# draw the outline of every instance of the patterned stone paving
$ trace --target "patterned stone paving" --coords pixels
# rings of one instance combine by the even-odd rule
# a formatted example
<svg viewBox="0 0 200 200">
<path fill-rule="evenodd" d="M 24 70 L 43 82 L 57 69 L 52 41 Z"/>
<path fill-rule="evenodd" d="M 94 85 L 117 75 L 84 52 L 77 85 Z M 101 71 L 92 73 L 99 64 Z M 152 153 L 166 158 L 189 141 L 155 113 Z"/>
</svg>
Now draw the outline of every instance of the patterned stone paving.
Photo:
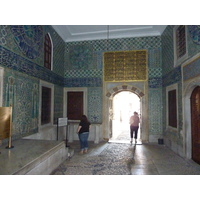
<svg viewBox="0 0 200 200">
<path fill-rule="evenodd" d="M 129 144 L 113 143 L 109 143 L 103 142 L 99 144 L 90 143 L 90 149 L 87 154 L 79 155 L 79 143 L 77 142 L 72 143 L 70 148 L 74 148 L 74 155 L 72 158 L 65 161 L 51 174 L 54 175 L 200 175 L 200 165 L 197 164 L 190 160 L 186 160 L 182 158 L 173 152 L 164 145 L 153 144 L 133 145 Z"/>
</svg>

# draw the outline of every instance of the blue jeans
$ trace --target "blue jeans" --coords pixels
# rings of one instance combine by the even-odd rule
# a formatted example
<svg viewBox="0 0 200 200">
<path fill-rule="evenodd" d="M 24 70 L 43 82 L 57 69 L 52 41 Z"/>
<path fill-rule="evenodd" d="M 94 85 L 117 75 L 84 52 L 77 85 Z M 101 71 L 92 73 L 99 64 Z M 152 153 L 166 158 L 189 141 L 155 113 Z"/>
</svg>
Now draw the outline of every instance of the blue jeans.
<svg viewBox="0 0 200 200">
<path fill-rule="evenodd" d="M 79 138 L 80 142 L 81 150 L 88 149 L 88 142 L 89 132 L 84 132 L 80 134 L 79 133 Z"/>
</svg>

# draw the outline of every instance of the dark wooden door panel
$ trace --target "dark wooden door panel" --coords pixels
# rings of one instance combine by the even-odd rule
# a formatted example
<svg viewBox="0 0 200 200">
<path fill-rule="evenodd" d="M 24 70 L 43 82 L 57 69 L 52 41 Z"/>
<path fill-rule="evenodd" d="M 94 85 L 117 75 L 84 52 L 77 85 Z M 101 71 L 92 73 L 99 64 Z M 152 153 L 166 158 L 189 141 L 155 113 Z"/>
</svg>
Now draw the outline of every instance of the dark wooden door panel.
<svg viewBox="0 0 200 200">
<path fill-rule="evenodd" d="M 67 95 L 67 116 L 69 120 L 80 120 L 82 115 L 83 115 L 83 92 L 68 92 Z"/>
<path fill-rule="evenodd" d="M 200 164 L 200 87 L 196 87 L 192 93 L 191 98 L 191 116 L 192 134 L 192 159 L 196 162 Z"/>
<path fill-rule="evenodd" d="M 51 88 L 45 87 L 43 85 L 42 90 L 42 106 L 41 110 L 42 109 L 41 118 L 41 122 L 42 126 L 44 124 L 50 123 L 51 119 Z"/>
</svg>

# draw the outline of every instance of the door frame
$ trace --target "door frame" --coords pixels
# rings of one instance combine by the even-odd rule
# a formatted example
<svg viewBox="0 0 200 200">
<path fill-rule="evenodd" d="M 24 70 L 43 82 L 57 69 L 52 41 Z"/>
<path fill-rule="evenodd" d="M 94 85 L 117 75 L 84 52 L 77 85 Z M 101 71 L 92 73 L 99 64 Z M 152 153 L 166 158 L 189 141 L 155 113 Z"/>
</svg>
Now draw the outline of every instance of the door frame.
<svg viewBox="0 0 200 200">
<path fill-rule="evenodd" d="M 137 96 L 139 100 L 140 104 L 139 102 L 139 106 L 140 112 L 139 112 L 141 116 L 142 110 L 141 98 L 142 97 L 138 96 L 138 94 L 132 91 L 122 90 L 118 92 L 113 95 L 113 100 L 112 98 L 113 102 L 112 104 L 113 108 L 112 111 L 113 109 L 113 114 L 115 117 L 115 109 L 114 107 L 115 97 L 119 94 L 123 92 L 129 92 Z M 138 133 L 139 131 L 140 133 L 138 138 L 140 141 L 141 137 L 141 134 L 142 120 L 141 121 L 139 127 Z M 114 129 L 113 121 L 115 120 L 112 120 L 112 132 L 111 139 L 113 136 L 113 127 Z M 133 116 L 133 112 L 136 110 L 132 110 L 132 114 Z M 130 127 L 129 128 L 130 130 Z"/>
<path fill-rule="evenodd" d="M 200 86 L 200 77 L 196 77 L 196 78 L 190 80 L 186 82 L 184 82 L 183 87 L 183 148 L 184 154 L 186 158 L 191 159 L 192 157 L 192 138 L 191 129 L 192 131 L 191 122 L 191 95 L 194 89 L 198 86 Z"/>
<path fill-rule="evenodd" d="M 140 82 L 125 83 L 115 82 L 116 83 L 108 82 L 104 83 L 104 90 L 103 95 L 104 93 L 103 102 L 103 137 L 105 140 L 109 140 L 111 138 L 112 134 L 112 128 L 113 108 L 113 98 L 115 95 L 121 91 L 129 91 L 134 93 L 140 97 L 141 101 L 141 123 L 143 124 L 140 129 L 141 133 L 141 139 L 143 143 L 149 142 L 148 123 L 148 93 L 145 91 L 149 91 L 147 90 L 148 84 L 146 81 Z"/>
<path fill-rule="evenodd" d="M 83 92 L 83 111 L 85 115 L 88 115 L 87 110 L 88 112 L 87 106 L 88 106 L 87 102 L 88 90 L 86 87 L 70 88 L 65 87 L 63 90 L 64 92 L 64 98 L 63 102 L 64 100 L 63 107 L 63 117 L 67 117 L 67 93 L 70 92 Z M 69 120 L 69 122 L 78 122 L 81 120 Z"/>
<path fill-rule="evenodd" d="M 192 104 L 193 98 L 192 99 L 194 91 L 196 96 L 197 93 L 198 92 L 199 94 L 199 90 L 200 86 L 198 86 L 194 88 L 191 95 L 191 99 L 190 97 L 191 101 L 190 100 L 191 104 L 191 143 L 192 147 L 191 152 L 191 156 L 192 160 L 193 160 L 198 163 L 200 164 L 200 162 L 199 157 L 197 160 L 194 156 L 193 153 L 196 152 L 196 148 L 194 151 L 195 146 L 194 148 L 194 141 L 195 143 L 194 137 L 193 126 L 194 128 L 196 124 L 197 123 L 193 124 L 194 121 L 192 121 L 193 117 L 193 115 L 195 112 L 192 105 L 194 104 Z M 197 90 L 197 92 L 196 91 L 194 90 Z"/>
<path fill-rule="evenodd" d="M 192 144 L 191 125 L 191 103 L 190 98 L 193 91 L 197 86 L 200 86 L 200 76 L 196 76 L 193 78 L 184 79 L 184 67 L 185 67 L 190 64 L 199 59 L 200 59 L 200 53 L 197 53 L 197 54 L 188 60 L 184 62 L 181 66 L 182 80 L 182 99 L 183 125 L 182 129 L 181 134 L 183 137 L 183 157 L 184 155 L 187 159 L 191 159 L 192 157 Z"/>
</svg>

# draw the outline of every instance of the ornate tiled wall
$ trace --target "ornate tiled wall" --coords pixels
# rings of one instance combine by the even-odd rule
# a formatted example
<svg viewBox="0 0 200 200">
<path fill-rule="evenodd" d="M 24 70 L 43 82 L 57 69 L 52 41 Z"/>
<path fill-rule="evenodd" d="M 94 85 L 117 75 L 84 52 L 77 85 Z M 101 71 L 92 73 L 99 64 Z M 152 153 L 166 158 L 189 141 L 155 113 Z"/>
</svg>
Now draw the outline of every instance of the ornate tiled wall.
<svg viewBox="0 0 200 200">
<path fill-rule="evenodd" d="M 149 93 L 150 97 L 149 101 L 150 125 L 150 134 L 157 134 L 161 132 L 162 126 L 162 112 L 161 107 L 162 101 L 161 97 L 162 89 L 161 47 L 161 37 L 145 37 L 143 38 L 129 38 L 111 39 L 107 42 L 106 40 L 98 40 L 77 42 L 73 42 L 67 43 L 65 53 L 65 87 L 88 87 L 88 114 L 91 121 L 98 123 L 102 123 L 102 101 L 103 71 L 103 53 L 110 51 L 142 50 L 147 50 L 148 54 L 148 71 Z M 99 103 L 95 105 L 95 101 Z M 157 106 L 160 105 L 160 108 Z"/>
<path fill-rule="evenodd" d="M 163 87 L 163 93 L 162 97 L 163 101 L 163 132 L 167 138 L 168 138 L 172 141 L 171 142 L 175 143 L 180 146 L 183 146 L 183 140 L 181 132 L 183 128 L 183 119 L 182 112 L 183 114 L 182 101 L 182 84 L 181 63 L 178 67 L 174 67 L 174 61 L 173 38 L 173 30 L 174 26 L 168 26 L 162 35 L 162 55 Z M 166 130 L 166 87 L 176 83 L 178 84 L 178 119 L 179 117 L 178 126 L 178 132 L 175 132 L 171 130 Z M 188 54 L 188 59 L 200 52 L 200 27 L 195 25 L 196 26 L 187 26 L 187 34 Z M 196 61 L 187 66 L 183 68 L 183 80 L 186 80 L 200 75 L 199 64 L 200 64 L 198 59 Z"/>
<path fill-rule="evenodd" d="M 4 74 L 4 102 L 3 106 L 8 106 L 12 105 L 13 109 L 13 133 L 15 133 L 13 136 L 14 139 L 37 132 L 38 128 L 38 111 L 39 107 L 38 106 L 39 98 L 38 79 L 29 76 L 23 73 L 22 73 L 5 68 Z"/>
<path fill-rule="evenodd" d="M 198 59 L 188 65 L 184 67 L 183 68 L 183 80 L 185 81 L 191 78 L 193 78 L 197 76 L 200 76 L 200 59 Z"/>
<path fill-rule="evenodd" d="M 150 135 L 156 135 L 156 138 L 160 137 L 162 134 L 162 100 L 162 90 L 161 88 L 159 89 L 149 89 L 149 131 Z"/>
<path fill-rule="evenodd" d="M 179 143 L 177 142 L 180 138 L 180 131 L 182 128 L 182 108 L 179 106 L 182 105 L 181 91 L 181 77 L 182 79 L 181 72 L 181 66 L 175 67 L 174 66 L 174 51 L 173 34 L 173 30 L 174 26 L 169 26 L 167 27 L 162 35 L 162 64 L 163 78 L 162 76 L 163 82 L 163 91 L 162 95 L 163 103 L 163 131 L 162 131 L 165 136 L 174 142 Z M 173 130 L 166 129 L 167 125 L 166 106 L 167 101 L 166 96 L 166 87 L 171 85 L 177 83 L 178 85 L 178 113 L 180 117 L 179 116 L 178 126 L 178 130 L 177 132 L 171 131 Z"/>
<path fill-rule="evenodd" d="M 23 57 L 22 57 L 15 53 L 1 46 L 0 47 L 0 65 L 7 68 L 23 73 L 27 74 L 27 75 L 35 77 L 39 79 L 45 80 L 45 81 L 60 85 L 64 86 L 63 85 L 64 81 L 63 77 L 62 77 L 47 69 L 35 63 L 30 61 Z"/>
<path fill-rule="evenodd" d="M 170 72 L 170 71 L 174 69 L 174 58 L 173 35 L 173 26 L 169 25 L 171 26 L 167 26 L 167 27 L 163 33 L 161 37 L 162 41 L 162 71 L 163 75 L 165 75 Z"/>
<path fill-rule="evenodd" d="M 148 78 L 149 76 L 148 82 L 149 88 L 148 93 L 149 97 L 148 101 L 149 107 L 149 137 L 150 141 L 155 142 L 162 134 L 162 126 L 163 122 L 162 113 L 162 77 L 161 58 L 161 48 L 156 48 L 158 49 L 150 49 L 148 50 L 149 54 L 149 58 L 148 63 L 149 61 Z"/>
<path fill-rule="evenodd" d="M 189 58 L 190 58 L 200 52 L 200 26 L 198 25 L 192 25 L 188 26 L 188 52 Z"/>
<path fill-rule="evenodd" d="M 15 109 L 14 114 L 16 137 L 37 131 L 38 101 L 39 79 L 55 84 L 55 116 L 54 123 L 57 117 L 62 116 L 63 109 L 63 87 L 88 87 L 88 114 L 91 121 L 97 123 L 102 123 L 102 102 L 103 72 L 103 53 L 109 51 L 143 50 L 147 50 L 148 54 L 148 84 L 149 88 L 148 92 L 149 98 L 149 135 L 156 135 L 165 130 L 166 112 L 166 87 L 174 83 L 178 83 L 179 117 L 179 130 L 182 130 L 182 113 L 181 66 L 174 68 L 173 31 L 173 26 L 169 25 L 166 29 L 161 37 L 127 38 L 104 40 L 100 40 L 77 42 L 72 42 L 65 44 L 51 26 L 27 26 L 21 27 L 25 32 L 21 32 L 20 27 L 12 26 L 0 26 L 0 66 L 5 67 L 4 93 L 3 102 L 5 106 L 12 102 Z M 43 43 L 42 39 L 47 32 L 50 33 L 53 43 L 54 54 L 53 65 L 53 71 L 49 71 L 43 67 Z M 188 59 L 197 54 L 200 50 L 199 39 L 200 32 L 198 26 L 188 26 Z M 200 73 L 198 66 L 200 63 L 194 63 L 184 68 L 184 78 L 188 79 L 193 77 Z M 180 134 L 173 138 L 181 144 Z M 167 133 L 174 137 L 174 133 Z M 24 117 L 26 114 L 27 120 Z"/>
<path fill-rule="evenodd" d="M 43 49 L 43 40 L 45 33 L 49 33 L 52 39 L 53 45 L 54 58 L 53 59 L 53 72 L 58 75 L 63 76 L 64 72 L 64 56 L 65 44 L 60 37 L 54 30 L 51 26 L 36 26 L 38 25 L 32 26 L 21 26 L 1 25 L 0 28 L 0 46 L 18 56 L 16 57 L 21 59 L 25 58 L 27 62 L 29 61 L 39 66 L 43 66 L 43 56 L 44 58 Z M 17 66 L 20 68 L 20 65 Z"/>
<path fill-rule="evenodd" d="M 43 80 L 55 84 L 55 101 L 54 99 L 55 110 L 54 123 L 57 117 L 63 117 L 63 96 L 64 74 L 64 56 L 65 44 L 55 31 L 53 30 L 51 26 L 4 26 L 0 26 L 0 66 L 5 68 L 4 79 L 3 106 L 9 106 L 11 103 L 13 107 L 13 127 L 14 125 L 13 134 L 13 139 L 17 138 L 37 132 L 38 128 L 39 92 L 39 80 Z M 54 52 L 53 59 L 53 70 L 51 71 L 43 67 L 43 40 L 46 33 L 50 34 L 52 39 Z"/>
<path fill-rule="evenodd" d="M 98 123 L 102 122 L 102 109 L 103 111 L 102 106 L 102 87 L 90 87 L 88 90 L 88 102 L 89 108 L 88 113 L 88 117 L 92 123 Z"/>
</svg>

